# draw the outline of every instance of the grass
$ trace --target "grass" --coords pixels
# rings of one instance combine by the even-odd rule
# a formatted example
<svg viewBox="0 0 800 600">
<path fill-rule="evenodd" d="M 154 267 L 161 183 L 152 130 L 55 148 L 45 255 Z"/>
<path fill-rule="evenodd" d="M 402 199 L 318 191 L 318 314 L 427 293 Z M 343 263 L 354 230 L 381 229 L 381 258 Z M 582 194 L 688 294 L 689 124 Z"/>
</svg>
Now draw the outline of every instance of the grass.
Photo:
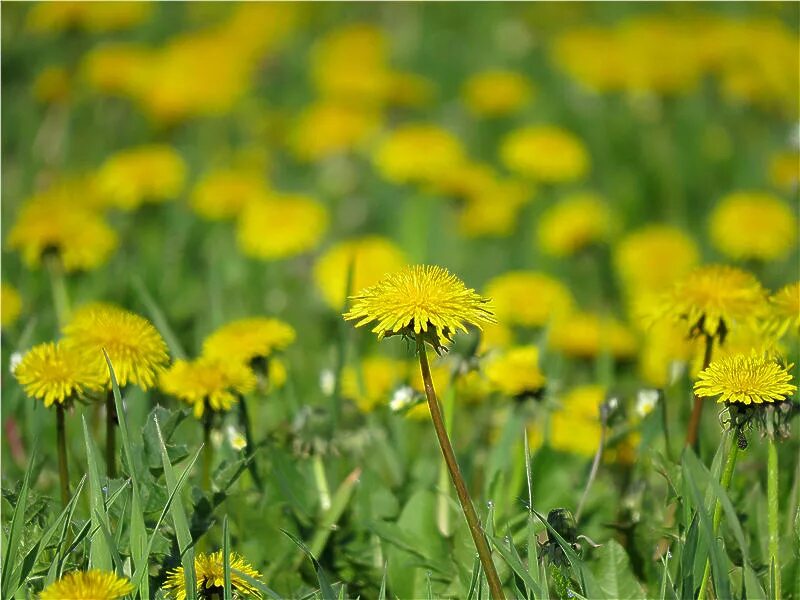
<svg viewBox="0 0 800 600">
<path fill-rule="evenodd" d="M 108 216 L 122 244 L 102 269 L 73 274 L 29 268 L 4 243 L 2 282 L 14 284 L 23 298 L 22 317 L 2 330 L 2 369 L 7 370 L 14 354 L 55 336 L 68 309 L 93 300 L 112 301 L 148 317 L 164 337 L 172 359 L 197 356 L 206 335 L 229 320 L 252 315 L 275 315 L 295 327 L 298 340 L 284 352 L 288 381 L 278 389 L 248 393 L 204 440 L 215 448 L 206 483 L 202 475 L 203 428 L 186 406 L 156 389 L 118 388 L 111 361 L 112 401 L 119 419 L 115 479 L 106 475 L 103 414 L 97 405 L 77 403 L 65 414 L 71 500 L 60 503 L 54 412 L 26 396 L 13 376 L 2 377 L 2 598 L 30 598 L 69 571 L 100 567 L 131 579 L 138 599 L 159 599 L 168 572 L 182 565 L 189 599 L 194 597 L 196 554 L 224 550 L 222 598 L 233 598 L 232 578 L 241 577 L 267 598 L 489 598 L 488 584 L 429 424 L 389 410 L 389 396 L 373 413 L 362 413 L 344 392 L 342 373 L 350 367 L 363 382 L 362 359 L 378 352 L 403 360 L 415 358 L 413 343 L 394 338 L 382 342 L 342 321 L 314 286 L 315 259 L 338 240 L 369 233 L 390 237 L 415 262 L 444 265 L 480 291 L 491 278 L 513 269 L 536 269 L 559 277 L 581 307 L 624 316 L 624 302 L 612 260 L 614 245 L 623 234 L 655 220 L 679 226 L 697 242 L 704 263 L 729 262 L 708 240 L 708 214 L 721 196 L 733 190 L 767 187 L 770 155 L 785 149 L 794 118 L 727 100 L 712 77 L 690 94 L 648 99 L 583 93 L 548 57 L 555 33 L 580 23 L 610 24 L 625 16 L 690 10 L 637 4 L 497 5 L 307 5 L 303 26 L 262 66 L 248 94 L 228 114 L 157 128 L 131 103 L 76 87 L 65 111 L 31 100 L 31 83 L 42 68 L 55 62 L 75 67 L 84 53 L 99 43 L 125 40 L 158 43 L 179 32 L 221 19 L 225 6 L 158 5 L 156 18 L 128 32 L 37 36 L 25 34 L 26 4 L 3 7 L 3 238 L 7 237 L 22 202 L 53 174 L 90 171 L 118 149 L 159 140 L 175 147 L 187 161 L 190 181 L 179 200 Z M 643 384 L 633 363 L 603 355 L 575 360 L 548 349 L 546 330 L 517 341 L 540 344 L 548 386 L 542 398 L 517 400 L 497 395 L 469 404 L 452 387 L 440 393 L 448 432 L 507 598 L 695 598 L 709 564 L 709 586 L 716 598 L 800 598 L 799 425 L 775 448 L 748 431 L 749 447 L 739 451 L 730 485 L 720 484 L 728 445 L 738 441 L 724 433 L 711 401 L 698 422 L 697 448 L 682 448 L 692 410 L 691 378 L 685 373 L 663 390 L 652 413 L 608 427 L 610 448 L 633 427 L 640 440 L 630 461 L 599 459 L 591 486 L 592 458 L 533 441 L 527 425 L 548 422 L 563 393 L 580 384 L 601 383 L 619 397 L 629 418 Z M 279 132 L 315 95 L 307 76 L 307 54 L 323 32 L 360 20 L 377 23 L 393 38 L 393 64 L 436 81 L 440 99 L 429 107 L 393 111 L 385 126 L 420 120 L 444 125 L 458 134 L 472 158 L 498 166 L 497 146 L 504 133 L 528 123 L 555 122 L 584 139 L 594 163 L 586 181 L 571 187 L 540 185 L 508 237 L 471 239 L 458 233 L 456 204 L 382 180 L 365 152 L 320 165 L 299 163 L 288 154 Z M 331 225 L 319 248 L 299 257 L 268 263 L 245 257 L 237 249 L 233 226 L 202 221 L 186 205 L 190 190 L 202 173 L 254 149 L 265 151 L 272 186 L 315 195 L 331 210 Z M 533 244 L 538 217 L 567 191 L 595 189 L 608 199 L 619 226 L 612 239 L 592 256 L 562 259 L 544 255 Z M 457 100 L 462 81 L 475 70 L 499 65 L 519 70 L 537 85 L 536 101 L 515 116 L 474 120 Z M 758 6 L 721 3 L 708 11 L 749 20 L 765 14 L 783 21 L 796 34 L 797 4 Z M 771 291 L 798 278 L 797 248 L 783 261 L 746 264 Z M 460 369 L 475 365 L 476 333 L 459 336 L 444 364 Z M 264 577 L 257 581 L 231 567 L 229 550 L 243 556 Z M 247 435 L 247 450 L 235 450 L 226 439 L 228 425 Z M 572 530 L 552 524 L 559 508 L 579 517 Z M 788 362 L 798 362 L 797 339 L 785 349 Z M 796 191 L 779 193 L 798 212 Z M 333 391 L 319 386 L 324 373 L 333 375 Z M 770 566 L 775 556 L 782 586 Z"/>
</svg>

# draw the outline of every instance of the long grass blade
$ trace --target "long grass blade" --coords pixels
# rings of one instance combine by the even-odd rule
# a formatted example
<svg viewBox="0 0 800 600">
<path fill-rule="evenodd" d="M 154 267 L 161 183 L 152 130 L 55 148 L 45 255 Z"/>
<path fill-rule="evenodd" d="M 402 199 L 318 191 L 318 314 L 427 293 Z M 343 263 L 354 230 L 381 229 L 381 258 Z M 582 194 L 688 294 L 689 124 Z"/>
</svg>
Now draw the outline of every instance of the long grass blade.
<svg viewBox="0 0 800 600">
<path fill-rule="evenodd" d="M 231 576 L 230 553 L 230 540 L 228 518 L 226 514 L 223 519 L 223 579 L 224 583 L 223 587 L 224 595 L 224 600 L 232 600 Z"/>
<path fill-rule="evenodd" d="M 12 514 L 11 524 L 7 540 L 4 547 L 5 553 L 3 560 L 3 572 L 0 581 L 1 597 L 9 597 L 10 589 L 18 589 L 19 581 L 12 579 L 15 571 L 12 567 L 13 562 L 20 554 L 20 546 L 26 511 L 29 491 L 36 457 L 36 449 L 38 444 L 34 444 L 33 448 L 21 487 L 17 503 Z"/>
<path fill-rule="evenodd" d="M 109 530 L 108 521 L 100 478 L 97 454 L 84 417 L 82 415 L 82 424 L 88 467 L 90 515 L 93 530 L 103 529 Z M 112 561 L 111 550 L 104 535 L 93 535 L 90 540 L 89 561 L 90 567 L 106 571 L 112 570 L 113 565 Z"/>
</svg>

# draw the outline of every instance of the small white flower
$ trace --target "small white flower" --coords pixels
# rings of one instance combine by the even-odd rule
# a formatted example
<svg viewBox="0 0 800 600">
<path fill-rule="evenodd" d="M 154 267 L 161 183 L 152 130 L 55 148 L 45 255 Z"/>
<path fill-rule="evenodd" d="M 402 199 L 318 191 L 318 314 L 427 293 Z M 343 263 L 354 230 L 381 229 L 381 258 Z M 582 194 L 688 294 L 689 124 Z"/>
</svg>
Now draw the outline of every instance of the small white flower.
<svg viewBox="0 0 800 600">
<path fill-rule="evenodd" d="M 226 429 L 227 436 L 228 442 L 233 449 L 237 452 L 243 450 L 247 446 L 247 442 L 245 436 L 240 433 L 234 426 L 229 424 Z"/>
<path fill-rule="evenodd" d="M 216 429 L 213 429 L 210 434 L 210 442 L 214 448 L 218 448 L 222 445 L 224 437 L 222 432 Z"/>
<path fill-rule="evenodd" d="M 416 394 L 415 390 L 409 386 L 403 386 L 396 389 L 389 404 L 390 409 L 394 412 L 398 412 L 412 404 L 415 398 Z"/>
<path fill-rule="evenodd" d="M 10 372 L 13 376 L 23 358 L 23 354 L 20 352 L 15 352 L 10 356 L 9 365 Z"/>
<path fill-rule="evenodd" d="M 330 396 L 334 393 L 336 379 L 334 374 L 332 370 L 328 369 L 324 369 L 320 374 L 319 384 L 322 391 L 324 395 Z"/>
<path fill-rule="evenodd" d="M 649 414 L 656 406 L 659 396 L 658 390 L 654 389 L 642 389 L 638 391 L 636 405 L 635 409 L 640 418 L 643 418 Z"/>
</svg>

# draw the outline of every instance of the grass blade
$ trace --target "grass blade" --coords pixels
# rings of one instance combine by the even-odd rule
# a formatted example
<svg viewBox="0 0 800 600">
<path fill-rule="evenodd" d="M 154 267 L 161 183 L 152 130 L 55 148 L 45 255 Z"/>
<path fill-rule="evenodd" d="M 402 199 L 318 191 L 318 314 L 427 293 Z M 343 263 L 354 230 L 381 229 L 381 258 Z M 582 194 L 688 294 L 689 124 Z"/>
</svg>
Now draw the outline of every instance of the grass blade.
<svg viewBox="0 0 800 600">
<path fill-rule="evenodd" d="M 13 576 L 15 571 L 12 567 L 13 561 L 20 553 L 20 546 L 22 531 L 24 525 L 27 502 L 36 455 L 37 442 L 33 446 L 32 452 L 20 490 L 17 503 L 12 514 L 11 524 L 6 544 L 4 545 L 5 553 L 3 560 L 3 571 L 0 586 L 1 596 L 7 598 L 11 589 L 18 589 L 19 581 L 14 580 Z"/>
<path fill-rule="evenodd" d="M 316 572 L 320 590 L 323 600 L 336 600 L 336 595 L 322 567 L 310 550 L 302 541 L 284 529 L 280 529 L 284 534 L 292 540 L 311 561 Z"/>
<path fill-rule="evenodd" d="M 224 600 L 232 600 L 231 577 L 230 554 L 230 540 L 227 514 L 223 519 L 223 567 L 224 589 Z"/>
<path fill-rule="evenodd" d="M 133 286 L 140 299 L 144 305 L 154 325 L 162 335 L 168 347 L 173 358 L 178 359 L 185 359 L 187 355 L 171 327 L 164 313 L 139 277 L 134 277 L 133 282 Z"/>
<path fill-rule="evenodd" d="M 174 526 L 184 573 L 186 594 L 189 600 L 195 600 L 197 595 L 196 577 L 194 563 L 195 559 L 192 536 L 189 527 L 189 523 L 179 495 L 172 504 L 170 510 Z M 154 416 L 155 425 L 158 436 L 165 479 L 168 493 L 172 494 L 176 491 L 177 481 L 173 467 L 169 459 L 167 450 L 158 419 Z"/>
<path fill-rule="evenodd" d="M 104 528 L 109 531 L 108 519 L 105 506 L 105 500 L 103 496 L 103 491 L 100 481 L 100 475 L 96 450 L 90 436 L 85 419 L 82 415 L 82 423 L 88 468 L 90 513 L 92 529 Z M 113 566 L 110 548 L 104 535 L 93 535 L 90 540 L 89 567 L 107 571 L 111 571 Z"/>
</svg>

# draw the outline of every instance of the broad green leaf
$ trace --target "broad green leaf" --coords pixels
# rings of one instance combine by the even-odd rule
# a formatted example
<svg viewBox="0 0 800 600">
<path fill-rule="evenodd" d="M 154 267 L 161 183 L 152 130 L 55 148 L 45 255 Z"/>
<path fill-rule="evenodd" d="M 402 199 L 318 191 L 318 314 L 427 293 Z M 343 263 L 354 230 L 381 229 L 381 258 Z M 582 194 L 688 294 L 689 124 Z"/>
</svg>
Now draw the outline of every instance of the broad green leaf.
<svg viewBox="0 0 800 600">
<path fill-rule="evenodd" d="M 594 563 L 593 570 L 598 583 L 605 593 L 606 597 L 621 600 L 637 600 L 647 596 L 631 570 L 627 553 L 617 541 L 612 539 L 601 546 L 597 551 L 597 559 Z"/>
</svg>

